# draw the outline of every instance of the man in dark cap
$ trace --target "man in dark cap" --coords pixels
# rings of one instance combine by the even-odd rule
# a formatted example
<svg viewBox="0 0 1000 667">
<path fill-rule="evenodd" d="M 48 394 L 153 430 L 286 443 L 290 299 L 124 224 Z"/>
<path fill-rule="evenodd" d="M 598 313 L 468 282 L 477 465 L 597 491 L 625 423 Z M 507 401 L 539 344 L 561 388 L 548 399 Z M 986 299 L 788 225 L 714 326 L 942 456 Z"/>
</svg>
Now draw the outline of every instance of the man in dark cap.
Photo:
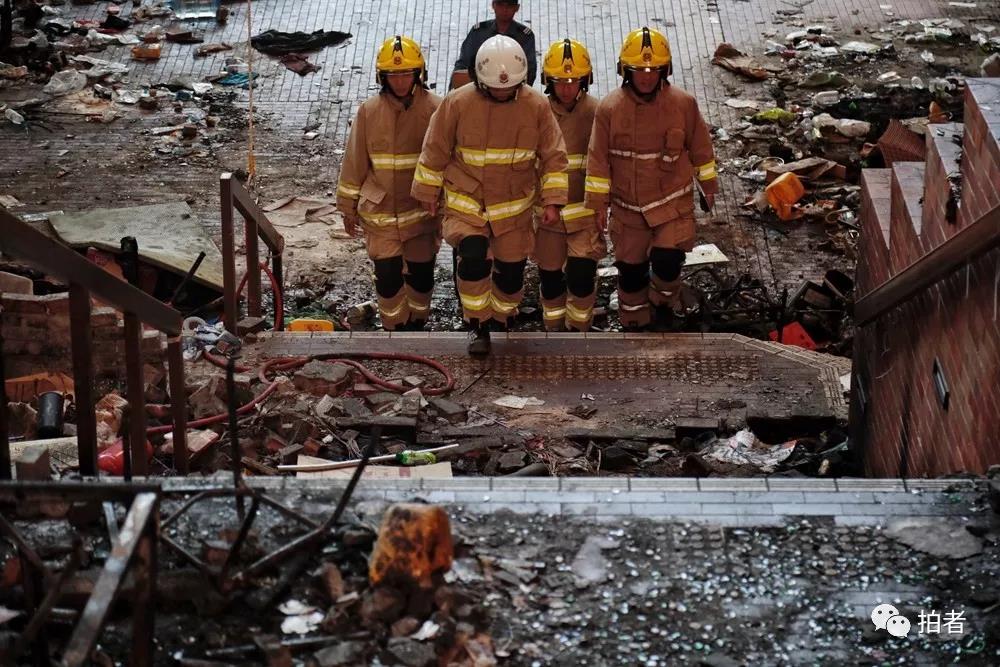
<svg viewBox="0 0 1000 667">
<path fill-rule="evenodd" d="M 534 85 L 537 69 L 537 60 L 534 34 L 530 28 L 513 19 L 520 7 L 519 0 L 493 0 L 492 7 L 495 15 L 495 19 L 482 21 L 473 26 L 462 45 L 459 57 L 455 64 L 451 82 L 451 90 L 470 81 L 469 70 L 473 65 L 479 49 L 487 39 L 498 34 L 505 35 L 517 41 L 524 51 L 528 62 L 528 72 L 526 82 L 529 86 Z"/>
</svg>

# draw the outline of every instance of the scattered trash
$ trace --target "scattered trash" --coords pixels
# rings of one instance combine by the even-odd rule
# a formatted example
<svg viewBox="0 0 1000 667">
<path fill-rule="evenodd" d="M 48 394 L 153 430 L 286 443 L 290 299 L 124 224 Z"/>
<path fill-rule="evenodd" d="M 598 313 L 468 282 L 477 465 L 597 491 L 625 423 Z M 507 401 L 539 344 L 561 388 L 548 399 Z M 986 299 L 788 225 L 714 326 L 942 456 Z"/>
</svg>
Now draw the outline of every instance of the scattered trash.
<svg viewBox="0 0 1000 667">
<path fill-rule="evenodd" d="M 24 124 L 25 120 L 24 116 L 10 108 L 4 109 L 4 115 L 7 120 L 13 124 L 19 126 Z"/>
<path fill-rule="evenodd" d="M 203 44 L 195 48 L 194 57 L 198 58 L 207 56 L 214 53 L 225 51 L 232 50 L 232 45 L 227 43 L 209 43 L 207 44 Z"/>
<path fill-rule="evenodd" d="M 321 68 L 308 60 L 304 55 L 297 53 L 290 53 L 280 57 L 279 60 L 286 68 L 302 76 L 306 75 L 313 72 L 319 71 Z"/>
<path fill-rule="evenodd" d="M 882 50 L 882 47 L 868 42 L 852 41 L 841 46 L 840 49 L 845 52 L 869 55 L 877 53 Z"/>
<path fill-rule="evenodd" d="M 609 571 L 609 564 L 607 558 L 603 555 L 603 551 L 617 548 L 620 544 L 611 538 L 595 535 L 589 535 L 584 541 L 573 560 L 571 566 L 574 584 L 577 589 L 585 589 L 604 582 L 608 579 Z"/>
<path fill-rule="evenodd" d="M 788 125 L 792 123 L 797 119 L 797 115 L 785 109 L 777 108 L 772 108 L 758 113 L 753 116 L 754 121 L 760 123 L 779 123 L 783 125 Z"/>
<path fill-rule="evenodd" d="M 717 48 L 713 57 L 712 63 L 752 80 L 759 81 L 766 80 L 771 75 L 768 71 L 754 62 L 754 60 L 737 49 L 730 43 L 722 43 Z"/>
<path fill-rule="evenodd" d="M 51 78 L 47 84 L 43 87 L 42 92 L 52 97 L 65 95 L 83 90 L 87 85 L 87 76 L 78 70 L 68 69 L 56 73 Z"/>
<path fill-rule="evenodd" d="M 280 55 L 303 51 L 314 51 L 327 46 L 338 45 L 353 36 L 349 32 L 318 30 L 312 33 L 298 32 L 283 32 L 276 30 L 269 30 L 251 37 L 251 44 L 255 50 L 272 55 Z"/>
<path fill-rule="evenodd" d="M 831 87 L 841 89 L 851 85 L 848 79 L 838 72 L 833 71 L 829 72 L 824 72 L 815 72 L 799 82 L 799 87 L 810 88 L 820 88 Z"/>
<path fill-rule="evenodd" d="M 541 406 L 546 403 L 542 400 L 532 397 L 521 397 L 513 395 L 507 395 L 492 401 L 493 405 L 514 409 L 522 409 L 529 406 Z"/>
<path fill-rule="evenodd" d="M 771 446 L 762 442 L 749 430 L 743 429 L 729 439 L 717 441 L 700 452 L 701 457 L 723 463 L 738 465 L 751 465 L 765 473 L 775 472 L 780 464 L 791 456 L 796 446 L 796 441 L 792 441 L 778 445 Z"/>
<path fill-rule="evenodd" d="M 853 138 L 862 138 L 868 135 L 871 130 L 871 124 L 864 121 L 849 119 L 835 119 L 829 114 L 824 113 L 816 116 L 812 119 L 813 126 L 821 131 L 826 130 L 832 130 L 846 137 Z"/>
<path fill-rule="evenodd" d="M 765 190 L 767 201 L 781 219 L 787 221 L 801 217 L 802 213 L 794 209 L 794 205 L 804 196 L 805 190 L 798 176 L 792 172 L 786 172 L 769 184 Z"/>
</svg>

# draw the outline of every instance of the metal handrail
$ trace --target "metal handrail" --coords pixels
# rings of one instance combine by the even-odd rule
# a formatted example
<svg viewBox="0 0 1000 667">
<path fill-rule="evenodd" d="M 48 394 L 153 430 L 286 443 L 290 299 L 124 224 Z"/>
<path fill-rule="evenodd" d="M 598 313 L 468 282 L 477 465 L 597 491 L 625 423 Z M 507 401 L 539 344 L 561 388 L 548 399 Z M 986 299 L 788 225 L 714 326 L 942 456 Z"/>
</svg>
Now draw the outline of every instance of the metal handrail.
<svg viewBox="0 0 1000 667">
<path fill-rule="evenodd" d="M 274 227 L 248 190 L 230 173 L 222 173 L 220 181 L 224 298 L 224 322 L 227 330 L 236 334 L 239 310 L 235 258 L 235 237 L 233 209 L 238 210 L 244 219 L 244 233 L 247 267 L 247 310 L 250 317 L 260 317 L 262 313 L 258 239 L 263 241 L 270 251 L 272 270 L 279 292 L 283 290 L 283 273 L 282 256 L 284 248 L 284 238 Z M 282 319 L 276 316 L 276 323 Z"/>
</svg>

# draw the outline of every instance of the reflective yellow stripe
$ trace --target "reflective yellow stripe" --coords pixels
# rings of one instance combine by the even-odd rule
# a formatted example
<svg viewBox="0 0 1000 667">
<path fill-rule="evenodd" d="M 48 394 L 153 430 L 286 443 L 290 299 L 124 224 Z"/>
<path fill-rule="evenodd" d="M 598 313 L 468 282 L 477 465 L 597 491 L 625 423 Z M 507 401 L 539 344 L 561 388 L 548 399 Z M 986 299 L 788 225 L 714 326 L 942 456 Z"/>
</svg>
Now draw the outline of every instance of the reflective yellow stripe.
<svg viewBox="0 0 1000 667">
<path fill-rule="evenodd" d="M 699 181 L 706 181 L 717 177 L 716 163 L 714 160 L 696 168 L 698 172 L 697 176 Z"/>
<path fill-rule="evenodd" d="M 431 305 L 427 304 L 418 303 L 412 299 L 411 300 L 408 296 L 407 301 L 411 311 L 422 313 L 429 311 Z"/>
<path fill-rule="evenodd" d="M 491 294 L 491 300 L 494 310 L 505 315 L 510 315 L 517 309 L 517 302 L 506 302 L 499 299 L 495 294 Z"/>
<path fill-rule="evenodd" d="M 619 206 L 628 210 L 644 213 L 669 202 L 685 194 L 690 193 L 693 189 L 693 185 L 689 185 L 672 193 L 661 199 L 639 206 L 628 203 L 616 198 L 614 203 Z"/>
<path fill-rule="evenodd" d="M 594 210 L 587 208 L 581 203 L 574 203 L 567 205 L 561 209 L 561 214 L 563 221 L 569 221 L 594 215 Z"/>
<path fill-rule="evenodd" d="M 569 187 L 569 183 L 568 174 L 561 172 L 557 172 L 544 174 L 541 180 L 542 189 L 567 188 Z"/>
<path fill-rule="evenodd" d="M 476 200 L 466 195 L 455 192 L 445 187 L 445 201 L 446 207 L 457 211 L 482 218 L 482 207 Z"/>
<path fill-rule="evenodd" d="M 568 320 L 569 319 L 576 322 L 585 323 L 591 318 L 592 309 L 582 309 L 575 307 L 572 303 L 567 303 L 566 308 Z"/>
<path fill-rule="evenodd" d="M 490 221 L 497 221 L 517 216 L 526 211 L 530 210 L 536 198 L 536 194 L 533 190 L 528 196 L 522 199 L 488 206 L 486 210 L 486 218 Z"/>
<path fill-rule="evenodd" d="M 480 150 L 462 147 L 458 147 L 457 151 L 463 161 L 471 166 L 482 167 L 488 165 L 512 164 L 534 160 L 536 156 L 536 151 L 528 149 L 492 149 Z"/>
<path fill-rule="evenodd" d="M 356 199 L 360 196 L 360 186 L 354 186 L 344 182 L 340 182 L 338 186 L 337 195 L 345 198 Z"/>
<path fill-rule="evenodd" d="M 385 309 L 380 303 L 380 312 L 383 318 L 392 318 L 400 316 L 407 308 L 408 304 L 405 299 L 396 307 L 390 310 Z"/>
<path fill-rule="evenodd" d="M 587 163 L 586 154 L 571 154 L 567 156 L 568 162 L 568 170 L 581 170 L 585 168 Z"/>
<path fill-rule="evenodd" d="M 370 213 L 361 211 L 359 214 L 363 221 L 378 227 L 395 225 L 404 226 L 425 220 L 429 218 L 429 214 L 422 209 L 415 209 L 413 210 L 404 212 L 397 215 L 392 214 Z"/>
<path fill-rule="evenodd" d="M 404 170 L 414 168 L 418 165 L 419 154 L 371 154 L 370 160 L 375 169 L 398 170 Z"/>
<path fill-rule="evenodd" d="M 598 194 L 605 194 L 610 193 L 611 187 L 610 179 L 588 175 L 585 182 L 585 191 Z"/>
<path fill-rule="evenodd" d="M 448 208 L 489 221 L 497 221 L 516 216 L 530 209 L 535 199 L 535 192 L 530 193 L 527 197 L 522 199 L 490 205 L 484 212 L 480 203 L 467 195 L 445 188 L 445 201 Z"/>
<path fill-rule="evenodd" d="M 443 172 L 433 170 L 418 162 L 415 170 L 414 179 L 416 182 L 433 187 L 441 187 L 444 181 Z"/>
<path fill-rule="evenodd" d="M 543 305 L 543 315 L 545 319 L 560 319 L 566 316 L 567 311 L 566 307 L 549 307 Z"/>
<path fill-rule="evenodd" d="M 472 311 L 479 311 L 489 307 L 491 300 L 491 293 L 488 292 L 481 295 L 472 295 L 461 292 L 459 292 L 460 300 L 464 309 Z"/>
<path fill-rule="evenodd" d="M 670 157 L 662 153 L 638 153 L 631 151 L 615 150 L 617 149 L 610 149 L 609 153 L 614 156 L 641 160 L 652 160 L 661 159 L 665 162 L 671 163 L 677 161 L 679 156 Z"/>
</svg>

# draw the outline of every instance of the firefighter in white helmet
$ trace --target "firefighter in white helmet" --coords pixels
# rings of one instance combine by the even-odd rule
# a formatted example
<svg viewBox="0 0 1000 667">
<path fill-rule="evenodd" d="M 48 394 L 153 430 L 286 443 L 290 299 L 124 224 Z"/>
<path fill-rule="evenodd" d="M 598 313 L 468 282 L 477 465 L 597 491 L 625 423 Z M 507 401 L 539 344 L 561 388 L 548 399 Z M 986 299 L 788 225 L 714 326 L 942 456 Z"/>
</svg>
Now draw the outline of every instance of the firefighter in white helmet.
<svg viewBox="0 0 1000 667">
<path fill-rule="evenodd" d="M 542 223 L 537 226 L 534 259 L 539 268 L 541 300 L 545 327 L 549 331 L 571 330 L 585 332 L 590 329 L 596 293 L 596 263 L 608 253 L 603 231 L 598 228 L 594 211 L 584 206 L 584 191 L 586 155 L 598 101 L 587 93 L 593 81 L 593 71 L 589 53 L 582 43 L 568 38 L 551 44 L 543 63 L 542 81 L 549 97 L 551 109 L 562 131 L 568 155 L 569 204 L 561 210 L 561 219 L 551 224 Z"/>
<path fill-rule="evenodd" d="M 522 297 L 526 260 L 533 248 L 533 206 L 538 202 L 542 207 L 542 224 L 555 224 L 559 219 L 559 208 L 567 203 L 566 151 L 562 136 L 545 96 L 523 85 L 529 68 L 522 47 L 511 38 L 499 34 L 487 40 L 477 53 L 473 83 L 449 93 L 433 116 L 416 169 L 412 193 L 434 217 L 442 206 L 444 239 L 457 250 L 457 284 L 465 321 L 470 329 L 470 354 L 487 354 L 490 348 L 489 329 L 491 321 L 504 328 L 511 326 Z"/>
<path fill-rule="evenodd" d="M 704 193 L 704 208 L 711 209 L 718 186 L 711 136 L 694 97 L 668 82 L 673 66 L 668 38 L 654 29 L 642 28 L 629 33 L 622 46 L 618 66 L 624 84 L 601 101 L 597 111 L 588 154 L 586 186 L 586 206 L 595 210 L 600 224 L 605 226 L 609 204 L 611 209 L 611 234 L 616 260 L 621 322 L 626 329 L 639 329 L 651 324 L 652 304 L 661 324 L 669 324 L 675 310 L 680 309 L 681 268 L 695 241 L 694 187 Z"/>
<path fill-rule="evenodd" d="M 440 103 L 440 98 L 426 89 L 426 66 L 419 44 L 407 37 L 398 35 L 384 42 L 377 55 L 376 77 L 382 91 L 362 104 L 353 123 L 340 174 L 337 195 L 337 208 L 343 213 L 345 230 L 353 236 L 363 230 L 368 253 L 374 265 L 375 287 L 383 328 L 421 330 L 428 318 L 434 278 L 434 262 L 441 240 L 439 218 L 425 210 L 410 194 L 417 159 L 432 115 Z"/>
</svg>

